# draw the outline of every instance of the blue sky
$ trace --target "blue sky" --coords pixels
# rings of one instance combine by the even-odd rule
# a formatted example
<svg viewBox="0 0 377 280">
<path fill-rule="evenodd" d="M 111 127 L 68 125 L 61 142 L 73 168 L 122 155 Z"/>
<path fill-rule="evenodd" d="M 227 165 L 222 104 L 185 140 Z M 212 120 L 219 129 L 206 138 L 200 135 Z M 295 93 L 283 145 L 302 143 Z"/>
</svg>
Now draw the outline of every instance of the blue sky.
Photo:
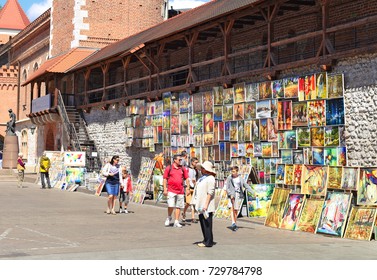
<svg viewBox="0 0 377 280">
<path fill-rule="evenodd" d="M 51 6 L 52 0 L 18 0 L 18 1 L 29 18 L 30 22 L 34 20 Z M 169 0 L 169 9 L 171 5 L 172 7 L 176 9 L 189 8 L 193 8 L 203 4 L 210 1 L 211 0 Z M 0 3 L 3 7 L 6 2 L 6 0 L 0 0 Z"/>
</svg>

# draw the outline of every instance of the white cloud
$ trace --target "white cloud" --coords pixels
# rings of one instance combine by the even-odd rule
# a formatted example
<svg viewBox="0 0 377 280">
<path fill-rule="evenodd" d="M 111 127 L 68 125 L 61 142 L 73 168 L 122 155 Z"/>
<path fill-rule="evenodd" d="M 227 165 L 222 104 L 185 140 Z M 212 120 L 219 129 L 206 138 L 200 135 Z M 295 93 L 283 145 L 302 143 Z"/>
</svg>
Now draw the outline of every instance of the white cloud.
<svg viewBox="0 0 377 280">
<path fill-rule="evenodd" d="M 44 0 L 38 3 L 33 3 L 26 13 L 31 22 L 32 21 L 33 21 L 38 17 L 52 6 L 52 1 L 54 0 Z"/>
<path fill-rule="evenodd" d="M 169 10 L 172 5 L 173 7 L 173 9 L 181 9 L 190 8 L 194 8 L 198 6 L 202 5 L 210 1 L 211 0 L 169 0 Z"/>
</svg>

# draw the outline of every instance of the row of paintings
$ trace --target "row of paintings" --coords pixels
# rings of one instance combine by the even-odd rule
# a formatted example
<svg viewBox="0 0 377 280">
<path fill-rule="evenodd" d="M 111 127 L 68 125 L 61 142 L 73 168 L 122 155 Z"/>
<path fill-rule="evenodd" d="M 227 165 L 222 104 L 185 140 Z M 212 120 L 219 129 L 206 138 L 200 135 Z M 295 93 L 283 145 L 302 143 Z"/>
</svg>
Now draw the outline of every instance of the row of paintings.
<svg viewBox="0 0 377 280">
<path fill-rule="evenodd" d="M 324 99 L 329 99 L 343 97 L 344 89 L 344 79 L 343 74 L 331 74 L 323 72 L 299 77 L 292 77 L 284 79 L 257 83 L 239 83 L 229 88 L 215 87 L 210 91 L 194 94 L 192 97 L 188 92 L 176 93 L 166 92 L 162 95 L 163 100 L 147 103 L 143 100 L 130 100 L 130 105 L 126 107 L 126 114 L 129 115 L 155 115 L 162 114 L 163 111 L 170 110 L 171 114 L 198 112 L 212 112 L 213 106 L 237 104 L 268 99 L 278 99 L 285 98 L 287 99 L 296 98 L 300 101 Z"/>
<path fill-rule="evenodd" d="M 129 199 L 133 202 L 142 204 L 144 200 L 146 194 L 146 190 L 147 190 L 151 183 L 151 179 L 153 174 L 153 170 L 155 166 L 156 161 L 148 158 L 146 157 L 142 157 L 142 159 L 139 174 L 133 188 L 133 194 L 131 199 Z"/>
</svg>

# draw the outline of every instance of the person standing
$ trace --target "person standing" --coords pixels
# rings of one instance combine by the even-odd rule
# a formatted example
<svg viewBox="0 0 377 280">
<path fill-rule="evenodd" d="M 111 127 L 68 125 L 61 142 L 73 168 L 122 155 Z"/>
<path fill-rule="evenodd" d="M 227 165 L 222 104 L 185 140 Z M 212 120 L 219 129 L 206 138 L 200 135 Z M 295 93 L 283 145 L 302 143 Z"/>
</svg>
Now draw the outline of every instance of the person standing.
<svg viewBox="0 0 377 280">
<path fill-rule="evenodd" d="M 193 203 L 195 207 L 199 213 L 199 220 L 204 240 L 196 245 L 200 247 L 211 247 L 215 244 L 213 240 L 213 214 L 215 211 L 215 203 L 214 199 L 215 195 L 215 186 L 216 182 L 215 179 L 216 173 L 213 167 L 213 165 L 210 161 L 206 161 L 199 165 L 202 175 L 199 179 L 196 185 L 193 196 Z"/>
<path fill-rule="evenodd" d="M 182 159 L 180 155 L 174 155 L 172 164 L 166 167 L 164 172 L 163 179 L 163 189 L 164 187 L 163 195 L 168 197 L 168 216 L 165 222 L 165 226 L 169 226 L 172 219 L 172 213 L 175 208 L 175 216 L 174 227 L 178 228 L 182 228 L 182 225 L 179 223 L 180 211 L 184 206 L 184 181 L 186 181 L 186 185 L 189 186 L 188 171 L 181 164 Z"/>
<path fill-rule="evenodd" d="M 18 179 L 18 188 L 22 188 L 24 186 L 22 186 L 24 179 L 25 164 L 23 160 L 23 154 L 19 152 L 17 161 Z"/>
<path fill-rule="evenodd" d="M 120 183 L 121 169 L 119 165 L 119 156 L 116 155 L 111 158 L 110 162 L 105 165 L 103 169 L 102 173 L 106 178 L 105 184 L 106 190 L 108 194 L 107 208 L 106 213 L 116 215 L 114 207 L 115 207 L 115 202 L 117 198 L 119 191 Z"/>
<path fill-rule="evenodd" d="M 46 188 L 46 185 L 45 180 L 46 180 L 48 188 L 51 189 L 51 187 L 49 175 L 49 170 L 51 166 L 51 163 L 49 158 L 47 156 L 45 151 L 40 159 L 39 166 L 40 164 L 40 174 L 42 186 L 42 190 Z"/>
<path fill-rule="evenodd" d="M 238 213 L 243 202 L 244 196 L 244 188 L 248 190 L 249 192 L 253 193 L 253 191 L 250 187 L 245 181 L 238 173 L 239 169 L 238 166 L 232 166 L 231 169 L 231 175 L 228 176 L 225 185 L 228 197 L 231 201 L 231 212 L 232 224 L 231 228 L 234 232 L 238 230 L 237 223 L 236 225 Z"/>
<path fill-rule="evenodd" d="M 182 215 L 182 221 L 185 222 L 186 220 L 186 212 L 189 206 L 191 205 L 191 214 L 192 220 L 190 220 L 194 223 L 197 223 L 197 220 L 195 218 L 195 209 L 191 202 L 192 197 L 196 183 L 199 177 L 199 172 L 197 169 L 196 165 L 198 164 L 198 160 L 195 156 L 191 158 L 191 163 L 188 170 L 189 179 L 190 185 L 189 183 L 189 188 L 186 188 L 186 197 L 185 206 Z"/>
<path fill-rule="evenodd" d="M 128 214 L 128 209 L 127 211 L 128 204 L 130 200 L 130 196 L 132 195 L 132 181 L 130 172 L 126 169 L 124 168 L 122 171 L 122 177 L 120 181 L 120 185 L 119 204 L 119 209 L 120 207 L 119 213 L 123 213 Z"/>
</svg>

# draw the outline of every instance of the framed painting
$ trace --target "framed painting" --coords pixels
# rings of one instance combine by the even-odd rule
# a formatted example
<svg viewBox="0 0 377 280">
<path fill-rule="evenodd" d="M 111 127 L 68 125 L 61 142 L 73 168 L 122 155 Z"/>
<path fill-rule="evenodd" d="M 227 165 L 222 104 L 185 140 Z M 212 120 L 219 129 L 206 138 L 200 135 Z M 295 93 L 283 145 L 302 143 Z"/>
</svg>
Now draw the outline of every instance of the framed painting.
<svg viewBox="0 0 377 280">
<path fill-rule="evenodd" d="M 233 104 L 229 104 L 231 105 L 224 105 L 223 108 L 223 121 L 232 121 L 233 119 Z"/>
<path fill-rule="evenodd" d="M 64 157 L 63 155 L 64 161 L 64 166 L 79 167 L 85 167 L 86 157 L 86 153 L 84 152 L 78 152 L 75 151 L 71 152 L 64 152 Z"/>
<path fill-rule="evenodd" d="M 214 137 L 213 133 L 204 133 L 203 136 L 203 145 L 206 146 L 212 146 L 214 141 Z"/>
<path fill-rule="evenodd" d="M 293 167 L 294 165 L 293 178 L 293 184 L 291 185 L 299 185 L 301 184 L 302 170 L 302 164 L 294 164 Z"/>
<path fill-rule="evenodd" d="M 193 137 L 193 143 L 194 147 L 201 147 L 203 144 L 203 135 L 201 134 L 194 134 Z"/>
<path fill-rule="evenodd" d="M 179 111 L 182 115 L 182 113 L 187 113 L 189 112 L 190 96 L 188 92 L 181 92 L 179 95 Z"/>
<path fill-rule="evenodd" d="M 304 164 L 310 165 L 313 164 L 312 149 L 313 148 L 303 148 L 302 151 L 303 149 L 304 160 Z"/>
<path fill-rule="evenodd" d="M 306 126 L 308 125 L 307 112 L 307 102 L 292 102 L 292 126 Z"/>
<path fill-rule="evenodd" d="M 220 122 L 224 119 L 222 117 L 223 115 L 223 106 L 216 106 L 215 104 L 214 109 L 213 117 L 215 122 Z"/>
<path fill-rule="evenodd" d="M 357 204 L 360 205 L 377 205 L 377 167 L 362 167 L 359 171 L 359 179 L 357 193 Z"/>
<path fill-rule="evenodd" d="M 259 122 L 259 137 L 260 141 L 267 141 L 268 139 L 268 134 L 267 123 L 267 119 L 260 119 Z"/>
<path fill-rule="evenodd" d="M 338 153 L 337 148 L 324 148 L 324 155 L 325 165 L 333 166 L 337 166 L 338 165 L 337 156 L 338 158 Z"/>
<path fill-rule="evenodd" d="M 316 147 L 323 147 L 325 142 L 324 143 L 325 133 L 324 127 L 310 127 L 310 132 L 311 146 Z"/>
<path fill-rule="evenodd" d="M 288 149 L 296 149 L 297 147 L 297 131 L 295 130 L 287 130 L 289 131 L 284 131 L 284 141 Z"/>
<path fill-rule="evenodd" d="M 342 178 L 342 174 L 343 172 L 342 167 L 338 166 L 329 166 L 328 174 L 327 189 L 331 188 L 332 189 L 339 189 L 341 188 Z"/>
<path fill-rule="evenodd" d="M 164 104 L 163 100 L 158 100 L 160 101 L 156 101 L 155 104 L 155 115 L 162 115 L 164 110 L 163 107 L 164 109 Z"/>
<path fill-rule="evenodd" d="M 220 87 L 214 87 L 213 86 L 212 91 L 214 98 L 214 105 L 223 105 L 223 87 L 219 86 Z"/>
<path fill-rule="evenodd" d="M 338 98 L 336 99 L 330 99 L 326 101 L 326 125 L 344 125 L 345 123 L 344 108 L 344 102 L 343 98 Z"/>
<path fill-rule="evenodd" d="M 264 142 L 260 143 L 262 144 L 262 157 L 270 157 L 272 156 L 272 152 L 271 149 L 272 151 L 271 143 L 269 142 Z"/>
<path fill-rule="evenodd" d="M 257 142 L 260 141 L 259 132 L 259 120 L 253 120 L 252 123 L 253 121 L 252 128 L 252 140 L 253 142 Z"/>
<path fill-rule="evenodd" d="M 213 132 L 214 126 L 213 113 L 209 112 L 207 112 L 203 114 L 203 132 L 206 133 Z"/>
<path fill-rule="evenodd" d="M 208 91 L 203 93 L 203 112 L 212 112 L 213 110 L 214 102 L 213 95 L 211 91 Z"/>
<path fill-rule="evenodd" d="M 170 111 L 168 110 L 169 111 L 164 111 L 163 114 L 163 129 L 170 129 Z"/>
<path fill-rule="evenodd" d="M 214 122 L 213 137 L 213 143 L 214 145 L 218 145 L 219 139 L 219 122 Z"/>
<path fill-rule="evenodd" d="M 252 122 L 251 120 L 249 121 L 244 121 L 244 141 L 247 142 L 251 142 L 252 140 Z"/>
<path fill-rule="evenodd" d="M 230 200 L 227 195 L 225 188 L 223 188 L 220 193 L 220 200 L 218 204 L 217 208 L 214 214 L 214 217 L 217 218 L 223 219 L 227 219 L 230 217 L 231 213 L 231 208 L 227 206 L 230 205 Z"/>
<path fill-rule="evenodd" d="M 338 147 L 337 150 L 338 153 L 337 156 L 338 163 L 336 163 L 340 166 L 346 166 L 347 164 L 347 148 L 345 147 Z"/>
<path fill-rule="evenodd" d="M 304 157 L 303 150 L 293 150 L 293 164 L 304 164 Z"/>
<path fill-rule="evenodd" d="M 290 189 L 282 188 L 276 188 L 275 186 L 272 196 L 270 206 L 267 212 L 267 214 L 264 225 L 266 226 L 278 228 L 280 225 L 282 220 L 282 216 L 287 199 L 291 191 Z"/>
<path fill-rule="evenodd" d="M 325 112 L 326 110 L 325 104 L 325 100 L 320 100 L 316 101 L 308 101 L 307 105 L 308 113 L 308 125 L 311 126 L 324 126 L 326 122 Z"/>
<path fill-rule="evenodd" d="M 285 167 L 285 179 L 284 184 L 287 185 L 294 185 L 294 165 L 292 164 L 286 164 Z"/>
<path fill-rule="evenodd" d="M 342 169 L 342 175 L 341 188 L 347 190 L 357 190 L 359 175 L 359 168 L 357 167 L 348 167 L 344 166 Z"/>
<path fill-rule="evenodd" d="M 225 123 L 223 122 L 218 122 L 218 135 L 219 133 L 218 137 L 219 141 L 224 141 L 224 140 L 225 134 L 224 136 L 225 128 Z"/>
<path fill-rule="evenodd" d="M 332 235 L 339 237 L 342 237 L 345 227 L 347 219 L 349 209 L 352 197 L 352 193 L 336 192 L 328 192 L 324 203 L 322 209 L 316 233 L 320 233 Z"/>
<path fill-rule="evenodd" d="M 238 122 L 236 121 L 231 121 L 230 124 L 230 139 L 228 140 L 233 141 L 238 141 Z"/>
<path fill-rule="evenodd" d="M 172 99 L 171 104 L 170 114 L 173 115 L 178 115 L 179 113 L 179 101 L 173 101 Z"/>
<path fill-rule="evenodd" d="M 277 105 L 278 107 L 277 102 L 279 102 L 275 99 L 271 99 L 273 100 L 270 100 L 271 114 L 271 118 L 277 118 Z"/>
<path fill-rule="evenodd" d="M 200 113 L 196 114 L 193 114 L 192 118 L 193 132 L 194 133 L 202 133 L 203 131 L 203 115 Z"/>
<path fill-rule="evenodd" d="M 293 157 L 292 150 L 288 149 L 289 150 L 281 150 L 281 157 L 282 163 L 287 164 L 293 164 Z"/>
<path fill-rule="evenodd" d="M 226 141 L 230 141 L 230 126 L 231 122 L 229 121 L 225 122 L 224 123 L 224 140 Z"/>
<path fill-rule="evenodd" d="M 276 99 L 277 98 L 284 98 L 284 80 L 280 79 L 282 80 L 275 80 L 271 82 L 272 92 L 272 98 Z"/>
<path fill-rule="evenodd" d="M 234 104 L 234 89 L 233 87 L 231 88 L 224 88 L 223 91 L 223 104 L 225 105 Z"/>
<path fill-rule="evenodd" d="M 180 114 L 179 118 L 180 134 L 183 135 L 188 135 L 189 133 L 189 122 L 188 118 L 189 118 L 188 114 Z"/>
<path fill-rule="evenodd" d="M 278 125 L 278 129 L 281 130 L 291 130 L 292 128 L 292 102 L 291 100 L 287 100 L 285 101 L 279 101 L 278 104 L 277 109 Z"/>
<path fill-rule="evenodd" d="M 170 147 L 171 145 L 171 134 L 169 129 L 165 130 L 163 130 L 163 146 Z"/>
<path fill-rule="evenodd" d="M 315 74 L 311 74 L 313 75 L 308 75 L 301 77 L 299 77 L 298 81 L 299 101 L 308 100 L 312 100 L 316 99 L 316 79 Z"/>
<path fill-rule="evenodd" d="M 262 100 L 256 102 L 256 118 L 260 119 L 265 118 L 270 118 L 271 116 L 271 107 L 270 100 Z"/>
<path fill-rule="evenodd" d="M 271 199 L 275 185 L 273 184 L 254 184 L 250 186 L 254 192 L 252 195 L 251 193 L 247 191 L 246 196 L 247 194 L 247 203 L 248 217 L 266 217 L 267 213 L 267 208 L 268 210 L 271 200 Z"/>
<path fill-rule="evenodd" d="M 326 125 L 325 130 L 324 147 L 330 147 L 339 146 L 340 143 L 339 138 L 339 127 L 337 126 L 327 126 Z"/>
<path fill-rule="evenodd" d="M 193 109 L 193 113 L 201 113 L 203 110 L 202 93 L 195 93 L 193 96 L 193 107 L 192 105 Z"/>
<path fill-rule="evenodd" d="M 245 141 L 245 125 L 244 121 L 238 121 L 238 142 L 244 143 Z"/>
<path fill-rule="evenodd" d="M 318 74 L 316 74 L 316 95 L 317 99 L 326 99 L 327 97 L 327 84 L 326 79 L 327 77 L 326 72 L 322 72 Z"/>
<path fill-rule="evenodd" d="M 254 157 L 261 157 L 262 155 L 262 148 L 261 143 L 254 143 Z"/>
<path fill-rule="evenodd" d="M 244 114 L 245 119 L 250 120 L 256 118 L 256 102 L 246 102 L 244 106 L 245 113 Z"/>
<path fill-rule="evenodd" d="M 272 142 L 272 146 L 271 144 L 272 150 L 272 157 L 279 157 L 279 153 L 278 144 L 277 142 Z"/>
<path fill-rule="evenodd" d="M 171 92 L 165 92 L 162 94 L 163 106 L 163 110 L 166 111 L 166 110 L 170 110 L 171 104 Z"/>
<path fill-rule="evenodd" d="M 226 146 L 224 142 L 219 142 L 219 149 L 220 157 L 220 161 L 225 161 L 226 150 Z"/>
<path fill-rule="evenodd" d="M 327 74 L 327 86 L 328 98 L 334 98 L 343 97 L 344 91 L 344 76 L 341 72 L 341 74 Z"/>
<path fill-rule="evenodd" d="M 267 82 L 263 82 L 259 83 L 259 100 L 267 99 L 271 99 L 272 98 L 272 94 L 271 81 L 265 81 Z"/>
<path fill-rule="evenodd" d="M 299 220 L 297 224 L 296 229 L 297 230 L 305 232 L 315 233 L 321 213 L 324 201 L 322 200 L 324 199 L 312 198 L 307 198 L 304 202 Z"/>
<path fill-rule="evenodd" d="M 288 146 L 285 140 L 285 136 L 284 131 L 280 131 L 279 133 L 278 131 L 278 148 L 281 149 L 287 149 L 288 147 Z"/>
<path fill-rule="evenodd" d="M 298 128 L 297 129 L 297 137 L 298 147 L 310 147 L 311 142 L 310 135 L 310 128 L 306 127 L 300 127 Z"/>
<path fill-rule="evenodd" d="M 298 78 L 296 77 L 290 77 L 292 78 L 288 78 L 284 79 L 284 97 L 287 98 L 297 98 L 298 96 Z M 279 96 L 278 98 L 280 98 Z"/>
<path fill-rule="evenodd" d="M 245 101 L 245 83 L 239 83 L 234 85 L 234 103 L 241 103 Z"/>
<path fill-rule="evenodd" d="M 285 205 L 280 226 L 281 229 L 294 230 L 299 219 L 301 213 L 302 207 L 306 198 L 304 194 L 296 194 L 290 193 L 288 197 L 287 201 Z"/>
<path fill-rule="evenodd" d="M 234 120 L 244 120 L 244 103 L 236 103 L 238 104 L 234 104 L 233 110 L 234 114 Z"/>
<path fill-rule="evenodd" d="M 254 143 L 246 143 L 246 148 L 245 146 L 246 152 L 246 157 L 250 158 L 253 157 L 254 157 Z"/>
<path fill-rule="evenodd" d="M 231 143 L 231 157 L 234 158 L 232 157 L 236 157 L 240 156 L 238 154 L 238 143 Z"/>
<path fill-rule="evenodd" d="M 259 84 L 257 83 L 246 83 L 245 86 L 245 99 L 247 102 L 250 101 L 255 101 L 259 100 Z"/>
<path fill-rule="evenodd" d="M 359 240 L 365 240 L 369 241 L 371 238 L 376 218 L 377 210 L 376 208 L 369 208 L 363 207 L 353 206 L 351 210 L 344 236 L 344 238 Z"/>
<path fill-rule="evenodd" d="M 179 115 L 172 115 L 171 118 L 171 134 L 180 134 L 179 119 Z"/>
<path fill-rule="evenodd" d="M 241 157 L 245 157 L 246 155 L 246 145 L 243 143 L 238 143 L 238 156 Z"/>
<path fill-rule="evenodd" d="M 278 131 L 277 122 L 277 118 L 270 118 L 268 119 L 267 120 L 267 127 L 268 137 L 268 141 L 273 142 L 279 141 L 278 140 Z"/>
<path fill-rule="evenodd" d="M 328 167 L 326 166 L 310 165 L 303 165 L 302 168 L 301 191 L 304 194 L 315 195 L 319 195 L 324 196 L 326 193 L 327 179 L 328 171 Z"/>
</svg>

